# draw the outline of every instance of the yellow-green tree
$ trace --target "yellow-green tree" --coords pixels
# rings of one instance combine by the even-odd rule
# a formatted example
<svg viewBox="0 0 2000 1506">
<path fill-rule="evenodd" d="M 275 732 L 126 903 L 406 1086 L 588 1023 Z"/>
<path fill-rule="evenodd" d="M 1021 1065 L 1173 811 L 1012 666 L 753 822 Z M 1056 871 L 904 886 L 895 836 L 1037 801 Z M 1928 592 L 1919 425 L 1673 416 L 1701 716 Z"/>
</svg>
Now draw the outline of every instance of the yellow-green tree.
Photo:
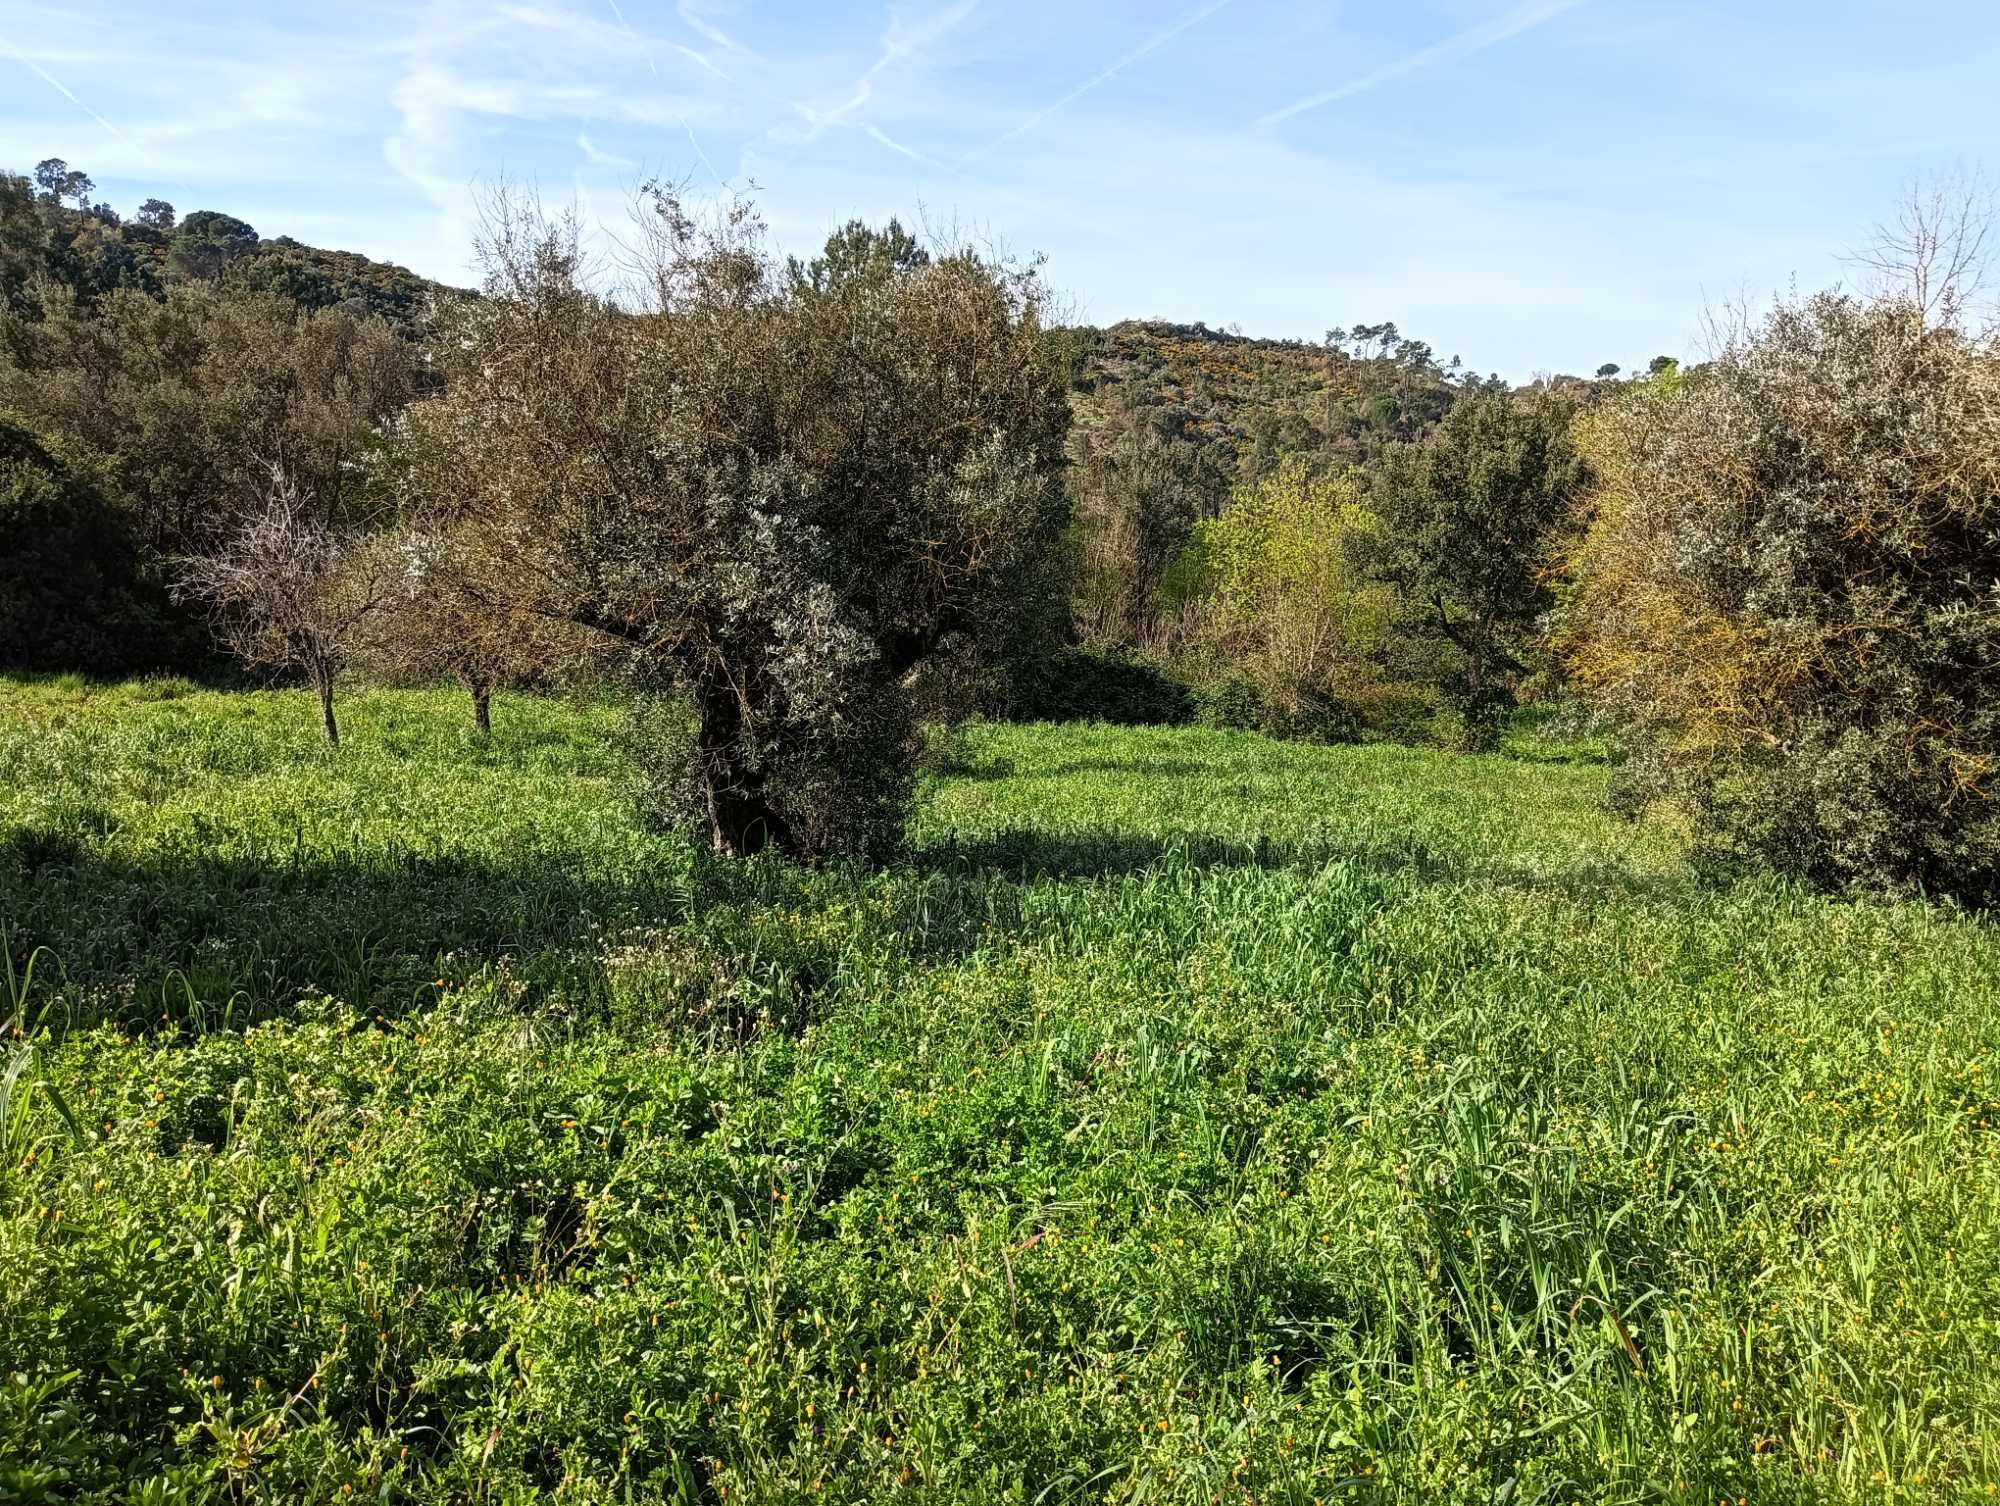
<svg viewBox="0 0 2000 1506">
<path fill-rule="evenodd" d="M 1316 471 L 1303 459 L 1294 457 L 1257 485 L 1239 488 L 1222 517 L 1199 526 L 1194 550 L 1179 572 L 1189 602 L 1187 634 L 1219 670 L 1241 676 L 1256 686 L 1268 724 L 1319 728 L 1342 720 L 1342 704 L 1374 679 L 1374 664 L 1393 616 L 1393 591 L 1363 574 L 1358 545 L 1378 529 L 1377 519 L 1363 504 L 1353 473 Z"/>
</svg>

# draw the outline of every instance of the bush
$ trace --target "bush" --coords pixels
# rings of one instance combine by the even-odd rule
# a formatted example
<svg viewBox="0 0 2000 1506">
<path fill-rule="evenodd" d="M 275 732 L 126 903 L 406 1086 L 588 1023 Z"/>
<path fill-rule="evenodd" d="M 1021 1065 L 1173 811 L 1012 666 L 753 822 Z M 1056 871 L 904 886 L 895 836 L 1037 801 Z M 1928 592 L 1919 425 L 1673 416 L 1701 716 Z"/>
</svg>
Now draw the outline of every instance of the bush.
<svg viewBox="0 0 2000 1506">
<path fill-rule="evenodd" d="M 106 677 L 187 662 L 192 645 L 189 629 L 170 615 L 163 594 L 142 579 L 138 549 L 122 520 L 93 488 L 72 474 L 27 430 L 0 418 L 0 669 L 40 672 L 79 671 Z"/>
<path fill-rule="evenodd" d="M 1572 672 L 1631 745 L 1623 800 L 1634 808 L 1671 796 L 1692 815 L 1705 855 L 1730 863 L 1759 860 L 1825 885 L 1913 886 L 1987 905 L 2000 897 L 2000 594 L 2000 349 L 1927 319 L 1915 303 L 1829 294 L 1781 306 L 1699 373 L 1665 373 L 1583 424 L 1584 443 L 1602 476 L 1585 532 L 1570 556 L 1576 582 L 1556 637 Z"/>
</svg>

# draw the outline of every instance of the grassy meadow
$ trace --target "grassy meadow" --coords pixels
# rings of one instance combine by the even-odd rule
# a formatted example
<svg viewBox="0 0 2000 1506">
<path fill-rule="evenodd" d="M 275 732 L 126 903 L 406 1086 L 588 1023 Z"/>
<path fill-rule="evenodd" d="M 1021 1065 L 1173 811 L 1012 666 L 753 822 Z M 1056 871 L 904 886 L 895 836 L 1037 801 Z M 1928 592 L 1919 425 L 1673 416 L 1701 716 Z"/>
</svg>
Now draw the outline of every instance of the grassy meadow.
<svg viewBox="0 0 2000 1506">
<path fill-rule="evenodd" d="M 0 1501 L 1621 1502 L 1987 1501 L 2000 1491 L 2000 931 L 1943 907 L 1821 898 L 1773 883 L 1699 884 L 1668 833 L 1603 814 L 1603 764 L 1524 737 L 1496 756 L 1288 745 L 1229 731 L 978 727 L 926 778 L 907 860 L 884 872 L 720 862 L 636 823 L 621 782 L 615 709 L 507 698 L 483 745 L 459 696 L 385 691 L 346 698 L 343 749 L 326 751 L 306 695 L 0 680 L 0 910 L 14 1038 L 0 1072 Z"/>
</svg>

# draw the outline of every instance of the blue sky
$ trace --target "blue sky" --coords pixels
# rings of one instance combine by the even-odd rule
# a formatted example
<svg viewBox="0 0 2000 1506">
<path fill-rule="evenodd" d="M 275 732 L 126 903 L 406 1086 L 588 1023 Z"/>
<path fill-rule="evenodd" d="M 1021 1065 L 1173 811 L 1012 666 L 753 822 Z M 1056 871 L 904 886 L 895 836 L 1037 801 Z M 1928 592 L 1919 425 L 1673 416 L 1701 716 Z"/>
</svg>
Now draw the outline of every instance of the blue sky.
<svg viewBox="0 0 2000 1506">
<path fill-rule="evenodd" d="M 630 189 L 650 173 L 688 180 L 699 194 L 751 186 L 781 245 L 805 250 L 849 215 L 953 225 L 1047 259 L 1047 278 L 1090 321 L 1157 316 L 1315 339 L 1331 326 L 1388 319 L 1476 367 L 1518 377 L 1696 349 L 1703 302 L 1831 282 L 1913 175 L 2000 166 L 2000 6 L 1985 0 L 1118 0 L 486 0 L 48 4 L 0 0 L 0 163 L 19 169 L 56 154 L 94 175 L 101 195 L 127 211 L 146 195 L 242 214 L 262 231 L 360 251 L 467 282 L 479 193 L 504 175 L 615 229 Z"/>
</svg>

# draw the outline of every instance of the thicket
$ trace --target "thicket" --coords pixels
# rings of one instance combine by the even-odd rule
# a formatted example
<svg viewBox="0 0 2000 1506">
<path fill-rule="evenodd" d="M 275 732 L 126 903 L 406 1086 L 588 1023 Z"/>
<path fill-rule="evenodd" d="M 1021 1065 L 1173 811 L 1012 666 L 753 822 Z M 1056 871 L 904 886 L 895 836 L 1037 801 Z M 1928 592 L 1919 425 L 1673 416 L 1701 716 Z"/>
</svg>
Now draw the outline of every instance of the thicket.
<svg viewBox="0 0 2000 1506">
<path fill-rule="evenodd" d="M 196 649 L 173 618 L 163 592 L 145 578 L 140 550 L 124 519 L 87 481 L 73 474 L 28 431 L 0 417 L 0 665 L 41 673 L 77 670 L 108 676 L 151 670 L 182 660 Z"/>
</svg>

